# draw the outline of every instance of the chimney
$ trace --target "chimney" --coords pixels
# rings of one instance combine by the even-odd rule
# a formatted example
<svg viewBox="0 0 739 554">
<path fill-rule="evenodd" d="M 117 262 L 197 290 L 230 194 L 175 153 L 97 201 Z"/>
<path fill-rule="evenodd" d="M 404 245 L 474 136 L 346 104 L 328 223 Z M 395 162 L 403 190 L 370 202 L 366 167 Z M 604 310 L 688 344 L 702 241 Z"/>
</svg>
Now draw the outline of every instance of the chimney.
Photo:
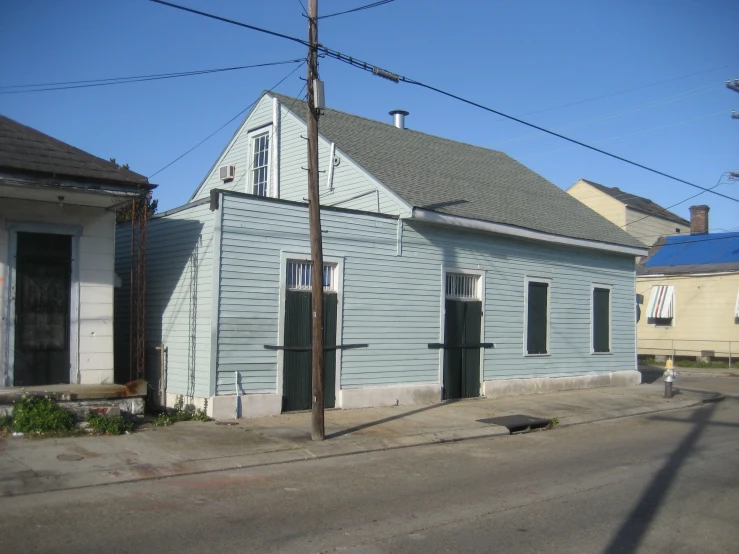
<svg viewBox="0 0 739 554">
<path fill-rule="evenodd" d="M 698 235 L 707 234 L 709 229 L 708 214 L 710 207 L 706 205 L 696 205 L 690 207 L 690 229 L 691 235 Z"/>
<path fill-rule="evenodd" d="M 405 129 L 405 116 L 409 115 L 409 112 L 404 110 L 393 110 L 388 113 L 393 116 L 393 122 L 394 126 L 400 129 Z"/>
</svg>

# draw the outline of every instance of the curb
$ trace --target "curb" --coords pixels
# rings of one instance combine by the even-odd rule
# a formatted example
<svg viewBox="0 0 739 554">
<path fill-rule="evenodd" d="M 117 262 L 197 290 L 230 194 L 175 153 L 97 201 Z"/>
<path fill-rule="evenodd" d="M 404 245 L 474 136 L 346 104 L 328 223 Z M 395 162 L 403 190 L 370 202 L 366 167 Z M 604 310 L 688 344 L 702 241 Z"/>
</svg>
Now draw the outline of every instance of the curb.
<svg viewBox="0 0 739 554">
<path fill-rule="evenodd" d="M 133 467 L 125 470 L 106 470 L 95 473 L 88 472 L 68 475 L 40 476 L 29 479 L 13 478 L 2 481 L 0 488 L 0 498 L 124 484 L 177 477 L 201 475 L 212 473 L 287 464 L 296 462 L 327 459 L 377 452 L 382 452 L 414 447 L 457 442 L 512 435 L 506 427 L 494 425 L 483 427 L 426 433 L 382 440 L 366 441 L 360 443 L 344 442 L 320 443 L 310 447 L 301 447 L 255 454 L 248 454 L 202 460 L 193 460 L 176 463 L 170 468 Z M 661 409 L 636 408 L 593 418 L 574 418 L 569 421 L 559 423 L 554 429 L 599 422 L 629 418 L 649 414 L 666 412 L 697 407 L 709 402 L 717 402 L 724 399 L 723 395 L 710 391 L 696 390 L 690 392 L 709 394 L 708 398 L 691 401 Z M 67 484 L 59 484 L 59 479 L 67 479 Z"/>
</svg>

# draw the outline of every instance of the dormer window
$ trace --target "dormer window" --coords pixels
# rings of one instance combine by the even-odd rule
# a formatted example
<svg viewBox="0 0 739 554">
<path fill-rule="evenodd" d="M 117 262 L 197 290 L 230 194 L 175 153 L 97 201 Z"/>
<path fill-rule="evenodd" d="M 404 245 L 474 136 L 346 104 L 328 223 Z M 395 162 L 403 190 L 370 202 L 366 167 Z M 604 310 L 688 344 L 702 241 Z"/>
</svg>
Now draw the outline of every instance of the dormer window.
<svg viewBox="0 0 739 554">
<path fill-rule="evenodd" d="M 252 158 L 252 167 L 250 172 L 251 178 L 251 193 L 260 196 L 267 196 L 269 187 L 269 158 L 270 136 L 269 130 L 251 136 Z"/>
</svg>

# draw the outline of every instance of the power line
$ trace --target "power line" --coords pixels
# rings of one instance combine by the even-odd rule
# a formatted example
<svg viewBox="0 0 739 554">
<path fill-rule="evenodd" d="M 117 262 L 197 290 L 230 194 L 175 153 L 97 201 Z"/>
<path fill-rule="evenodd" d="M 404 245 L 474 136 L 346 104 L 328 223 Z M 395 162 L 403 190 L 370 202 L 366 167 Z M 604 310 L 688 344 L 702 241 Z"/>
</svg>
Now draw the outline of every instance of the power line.
<svg viewBox="0 0 739 554">
<path fill-rule="evenodd" d="M 322 16 L 318 16 L 318 19 L 323 19 L 346 14 L 352 13 L 369 9 L 381 6 L 396 1 L 394 0 L 380 0 L 375 2 L 355 8 Z"/>
<path fill-rule="evenodd" d="M 572 106 L 584 103 L 611 97 L 652 87 L 707 73 L 716 71 L 720 69 L 727 69 L 728 65 L 722 66 L 693 73 L 665 80 L 647 84 L 632 88 L 621 90 L 616 92 L 580 100 L 543 109 L 524 113 L 523 116 L 536 114 Z"/>
<path fill-rule="evenodd" d="M 171 73 L 99 79 L 37 84 L 0 86 L 0 89 L 21 89 L 25 86 L 26 90 L 0 90 L 0 94 L 12 94 L 71 89 L 84 88 L 140 82 L 165 79 L 232 71 L 281 65 L 293 63 L 304 62 L 303 58 L 242 66 Z M 33 87 L 46 87 L 44 88 L 31 88 Z"/>
<path fill-rule="evenodd" d="M 165 170 L 197 148 L 211 138 L 236 119 L 253 107 L 259 99 L 257 99 L 230 119 L 209 135 L 179 156 L 148 177 L 150 179 Z M 303 65 L 301 64 L 292 69 L 289 73 L 273 86 L 272 89 L 276 88 L 291 76 Z"/>
<path fill-rule="evenodd" d="M 732 174 L 729 172 L 724 172 L 719 178 L 718 182 L 712 187 L 704 191 L 702 191 L 685 199 L 671 205 L 663 209 L 667 211 L 675 207 L 701 195 L 706 192 L 710 192 L 722 184 L 724 184 L 723 180 L 724 176 Z M 651 217 L 655 214 L 649 214 L 639 219 L 625 224 L 619 227 L 625 230 L 626 226 L 632 225 L 649 217 Z M 641 237 L 652 236 L 650 235 L 644 235 Z"/>
<path fill-rule="evenodd" d="M 369 63 L 328 48 L 319 44 L 316 48 L 326 56 L 334 58 L 355 68 L 359 68 L 395 82 L 401 82 L 424 88 L 480 109 L 500 116 L 582 147 L 647 171 L 730 200 L 739 203 L 738 199 L 716 192 L 691 182 L 609 152 L 529 122 L 431 85 L 399 75 Z M 292 41 L 308 47 L 310 43 L 304 40 L 265 29 L 170 3 L 163 0 L 151 0 L 149 1 L 253 30 Z"/>
<path fill-rule="evenodd" d="M 177 9 L 235 25 L 273 36 L 295 42 L 305 46 L 310 44 L 305 40 L 255 26 L 211 14 L 161 0 L 149 0 L 152 2 L 156 3 Z"/>
<path fill-rule="evenodd" d="M 596 116 L 573 122 L 559 128 L 560 131 L 584 127 L 604 121 L 627 115 L 633 112 L 645 109 L 657 107 L 666 104 L 680 101 L 698 95 L 710 92 L 719 87 L 716 85 L 704 85 L 692 90 L 665 97 L 645 103 L 600 114 Z M 496 147 L 502 145 L 520 141 L 539 136 L 538 133 L 531 133 L 496 142 L 491 145 Z"/>
</svg>

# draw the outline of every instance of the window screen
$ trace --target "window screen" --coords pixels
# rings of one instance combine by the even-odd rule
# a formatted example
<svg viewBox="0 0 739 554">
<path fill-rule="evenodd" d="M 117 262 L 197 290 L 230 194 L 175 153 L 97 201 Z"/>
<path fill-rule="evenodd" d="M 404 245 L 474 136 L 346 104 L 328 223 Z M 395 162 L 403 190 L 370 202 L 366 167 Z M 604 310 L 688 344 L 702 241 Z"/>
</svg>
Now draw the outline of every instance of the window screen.
<svg viewBox="0 0 739 554">
<path fill-rule="evenodd" d="M 610 290 L 603 288 L 593 288 L 593 311 L 592 320 L 593 330 L 592 334 L 593 342 L 593 352 L 610 352 Z"/>
<path fill-rule="evenodd" d="M 528 282 L 527 329 L 527 354 L 544 354 L 548 353 L 547 346 L 548 324 L 548 291 L 549 287 L 548 283 L 538 282 Z"/>
</svg>

